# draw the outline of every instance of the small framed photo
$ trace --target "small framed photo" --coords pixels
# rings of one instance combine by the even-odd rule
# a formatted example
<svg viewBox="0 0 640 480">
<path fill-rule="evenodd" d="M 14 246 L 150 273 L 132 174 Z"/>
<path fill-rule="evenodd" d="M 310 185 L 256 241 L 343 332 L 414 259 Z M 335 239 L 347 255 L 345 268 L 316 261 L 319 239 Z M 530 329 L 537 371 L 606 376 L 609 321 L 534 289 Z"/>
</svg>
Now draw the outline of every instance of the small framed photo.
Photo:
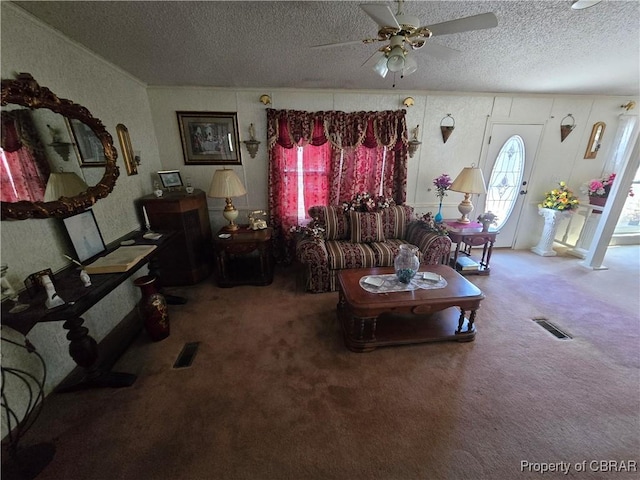
<svg viewBox="0 0 640 480">
<path fill-rule="evenodd" d="M 106 159 L 103 144 L 90 127 L 79 120 L 75 119 L 67 119 L 69 128 L 72 134 L 79 158 L 81 167 L 102 167 L 106 166 Z"/>
<path fill-rule="evenodd" d="M 164 171 L 158 171 L 157 173 L 164 188 L 181 188 L 183 185 L 182 179 L 179 170 L 168 170 Z"/>
<path fill-rule="evenodd" d="M 177 114 L 185 165 L 241 165 L 237 120 L 237 112 L 194 112 L 178 111 Z"/>
<path fill-rule="evenodd" d="M 104 241 L 96 221 L 94 213 L 91 208 L 79 214 L 64 218 L 63 221 L 79 262 L 83 262 L 88 259 L 105 251 L 106 249 Z"/>
</svg>

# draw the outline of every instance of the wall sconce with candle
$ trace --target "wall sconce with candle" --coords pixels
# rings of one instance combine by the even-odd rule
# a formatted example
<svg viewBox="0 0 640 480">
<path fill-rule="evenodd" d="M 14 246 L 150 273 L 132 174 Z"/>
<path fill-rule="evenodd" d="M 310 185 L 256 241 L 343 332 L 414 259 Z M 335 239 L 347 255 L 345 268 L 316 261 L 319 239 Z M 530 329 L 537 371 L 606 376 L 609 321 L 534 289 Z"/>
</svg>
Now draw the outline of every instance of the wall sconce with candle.
<svg viewBox="0 0 640 480">
<path fill-rule="evenodd" d="M 419 125 L 417 125 L 412 131 L 412 138 L 408 143 L 408 153 L 410 158 L 414 158 L 413 157 L 417 149 L 421 143 L 418 139 Z"/>
<path fill-rule="evenodd" d="M 261 142 L 255 139 L 255 129 L 253 123 L 250 123 L 249 129 L 250 139 L 243 141 L 251 157 L 251 158 L 255 158 L 256 155 Z"/>
<path fill-rule="evenodd" d="M 64 161 L 69 161 L 70 149 L 73 143 L 62 141 L 61 134 L 59 129 L 47 124 L 47 127 L 51 135 L 52 139 L 52 143 L 49 144 Z"/>
</svg>

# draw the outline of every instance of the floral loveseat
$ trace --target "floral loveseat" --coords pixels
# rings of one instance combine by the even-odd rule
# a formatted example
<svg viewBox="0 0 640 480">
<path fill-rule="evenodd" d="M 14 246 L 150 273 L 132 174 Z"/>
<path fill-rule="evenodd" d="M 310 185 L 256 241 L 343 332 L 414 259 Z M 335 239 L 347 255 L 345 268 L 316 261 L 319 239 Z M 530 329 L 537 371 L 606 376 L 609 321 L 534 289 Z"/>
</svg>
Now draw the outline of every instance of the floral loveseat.
<svg viewBox="0 0 640 480">
<path fill-rule="evenodd" d="M 303 265 L 307 290 L 316 293 L 337 290 L 337 271 L 343 269 L 371 267 L 392 266 L 401 244 L 408 243 L 418 247 L 421 263 L 428 264 L 447 263 L 451 247 L 451 240 L 446 236 L 435 232 L 424 222 L 415 218 L 413 207 L 405 205 L 396 205 L 373 212 L 345 211 L 343 206 L 313 206 L 308 211 L 314 222 L 316 235 L 299 235 L 296 241 L 296 258 Z"/>
</svg>

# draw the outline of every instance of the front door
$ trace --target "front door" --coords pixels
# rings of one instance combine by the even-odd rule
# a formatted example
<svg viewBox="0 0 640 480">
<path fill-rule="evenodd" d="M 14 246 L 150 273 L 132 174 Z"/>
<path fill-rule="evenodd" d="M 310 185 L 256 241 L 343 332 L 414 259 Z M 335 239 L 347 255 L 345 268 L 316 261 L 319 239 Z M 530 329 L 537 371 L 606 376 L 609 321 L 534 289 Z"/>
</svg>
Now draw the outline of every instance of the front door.
<svg viewBox="0 0 640 480">
<path fill-rule="evenodd" d="M 484 211 L 491 211 L 498 216 L 498 228 L 500 232 L 496 239 L 494 247 L 510 247 L 514 245 L 519 221 L 525 197 L 527 193 L 529 178 L 538 147 L 543 125 L 502 124 L 496 123 L 489 126 L 490 130 L 490 140 L 485 161 L 487 176 L 487 193 Z"/>
</svg>

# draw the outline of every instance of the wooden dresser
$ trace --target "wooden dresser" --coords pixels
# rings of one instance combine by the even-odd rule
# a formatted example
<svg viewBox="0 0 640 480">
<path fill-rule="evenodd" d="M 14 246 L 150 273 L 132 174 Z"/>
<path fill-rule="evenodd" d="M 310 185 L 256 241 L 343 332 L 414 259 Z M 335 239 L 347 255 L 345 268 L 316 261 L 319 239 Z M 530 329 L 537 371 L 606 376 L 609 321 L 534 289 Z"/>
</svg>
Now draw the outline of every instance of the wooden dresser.
<svg viewBox="0 0 640 480">
<path fill-rule="evenodd" d="M 190 195 L 184 191 L 166 192 L 161 198 L 151 194 L 138 199 L 138 207 L 140 211 L 144 205 L 152 231 L 160 232 L 172 230 L 178 233 L 171 246 L 159 255 L 158 262 L 162 267 L 162 285 L 185 285 L 194 284 L 208 277 L 212 271 L 212 236 L 205 192 L 197 189 Z"/>
</svg>

